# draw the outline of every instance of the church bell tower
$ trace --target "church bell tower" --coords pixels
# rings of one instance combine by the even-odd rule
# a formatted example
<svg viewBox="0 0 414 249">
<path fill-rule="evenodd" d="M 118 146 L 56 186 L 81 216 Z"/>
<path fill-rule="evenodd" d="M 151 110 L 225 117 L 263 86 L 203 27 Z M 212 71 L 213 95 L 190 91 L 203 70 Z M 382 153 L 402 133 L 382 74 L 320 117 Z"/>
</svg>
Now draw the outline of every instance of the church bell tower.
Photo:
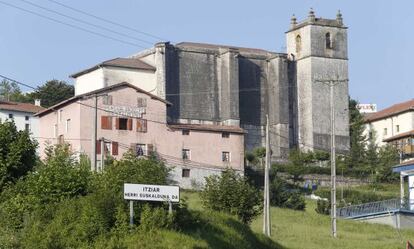
<svg viewBox="0 0 414 249">
<path fill-rule="evenodd" d="M 348 79 L 347 27 L 343 24 L 342 14 L 338 11 L 335 19 L 316 18 L 313 10 L 311 9 L 307 18 L 301 22 L 297 22 L 296 17 L 292 16 L 290 29 L 286 32 L 287 40 L 287 51 L 293 70 L 291 70 L 292 86 L 294 90 L 294 126 L 293 131 L 297 146 L 303 150 L 330 150 L 330 135 L 331 131 L 330 124 L 331 117 L 330 106 L 330 91 L 329 80 L 334 86 L 334 105 L 336 144 L 338 152 L 345 152 L 349 150 Z"/>
</svg>

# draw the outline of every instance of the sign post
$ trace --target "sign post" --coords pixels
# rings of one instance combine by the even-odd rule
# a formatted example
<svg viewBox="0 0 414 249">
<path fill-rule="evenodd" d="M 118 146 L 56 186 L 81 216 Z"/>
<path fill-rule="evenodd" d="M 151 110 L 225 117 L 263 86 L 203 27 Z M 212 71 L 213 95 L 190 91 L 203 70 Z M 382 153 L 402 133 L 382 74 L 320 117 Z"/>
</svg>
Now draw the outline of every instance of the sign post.
<svg viewBox="0 0 414 249">
<path fill-rule="evenodd" d="M 133 206 L 133 202 L 134 201 L 130 200 L 130 206 L 129 204 L 130 208 L 130 226 L 132 227 L 134 223 L 133 220 L 134 213 Z"/>
<path fill-rule="evenodd" d="M 124 183 L 124 199 L 130 201 L 130 225 L 133 226 L 133 218 L 134 214 L 133 207 L 133 201 L 155 201 L 168 202 L 169 206 L 169 214 L 172 214 L 172 203 L 179 203 L 180 197 L 180 190 L 178 186 L 160 185 L 136 184 Z"/>
</svg>

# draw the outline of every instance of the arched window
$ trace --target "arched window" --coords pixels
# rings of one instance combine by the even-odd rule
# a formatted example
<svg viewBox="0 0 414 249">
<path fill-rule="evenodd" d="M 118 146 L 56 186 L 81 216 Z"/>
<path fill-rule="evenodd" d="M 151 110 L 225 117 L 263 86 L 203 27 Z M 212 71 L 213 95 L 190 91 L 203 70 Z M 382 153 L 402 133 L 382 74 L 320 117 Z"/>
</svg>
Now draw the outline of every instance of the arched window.
<svg viewBox="0 0 414 249">
<path fill-rule="evenodd" d="M 298 35 L 296 37 L 296 53 L 299 53 L 301 49 L 301 37 L 302 36 Z"/>
<path fill-rule="evenodd" d="M 331 49 L 332 49 L 332 42 L 331 35 L 328 31 L 325 36 L 326 48 Z"/>
</svg>

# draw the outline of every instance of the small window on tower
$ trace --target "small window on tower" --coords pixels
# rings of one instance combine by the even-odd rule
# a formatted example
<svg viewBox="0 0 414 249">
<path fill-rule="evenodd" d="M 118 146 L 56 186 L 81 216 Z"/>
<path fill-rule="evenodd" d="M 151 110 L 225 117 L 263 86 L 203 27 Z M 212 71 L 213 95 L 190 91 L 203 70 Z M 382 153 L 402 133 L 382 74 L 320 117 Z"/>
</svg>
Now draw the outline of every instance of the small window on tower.
<svg viewBox="0 0 414 249">
<path fill-rule="evenodd" d="M 328 34 L 327 32 L 325 36 L 326 48 L 328 49 L 332 49 L 332 40 L 331 35 L 328 31 Z"/>
<path fill-rule="evenodd" d="M 302 36 L 298 35 L 296 37 L 296 53 L 299 53 L 301 49 L 301 37 Z"/>
</svg>

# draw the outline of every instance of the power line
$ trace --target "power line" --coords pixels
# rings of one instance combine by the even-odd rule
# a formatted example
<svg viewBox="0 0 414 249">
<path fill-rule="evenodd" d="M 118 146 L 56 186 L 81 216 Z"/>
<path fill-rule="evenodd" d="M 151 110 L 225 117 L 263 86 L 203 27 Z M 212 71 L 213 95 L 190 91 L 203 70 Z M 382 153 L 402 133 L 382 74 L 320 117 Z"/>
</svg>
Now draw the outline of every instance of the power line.
<svg viewBox="0 0 414 249">
<path fill-rule="evenodd" d="M 38 90 L 36 88 L 26 84 L 22 83 L 18 81 L 2 75 L 0 73 L 0 77 L 9 81 L 11 81 L 15 83 L 29 88 L 34 90 Z M 0 2 L 1 4 L 1 0 Z"/>
<path fill-rule="evenodd" d="M 104 22 L 109 23 L 116 26 L 121 27 L 128 30 L 132 31 L 154 38 L 158 40 L 162 40 L 167 41 L 168 39 L 163 38 L 137 29 L 118 23 L 101 17 L 91 14 L 85 11 L 81 10 L 75 8 L 64 4 L 54 0 L 47 0 L 49 1 L 66 8 L 71 10 L 77 12 Z"/>
<path fill-rule="evenodd" d="M 61 24 L 66 26 L 86 32 L 98 36 L 115 41 L 135 47 L 138 47 L 146 49 L 146 47 L 133 43 L 126 41 L 110 36 L 97 32 L 87 29 L 80 27 L 79 26 L 64 22 L 54 18 L 46 16 L 30 10 L 11 4 L 1 1 L 0 2 L 1 4 L 20 10 L 45 19 Z"/>
<path fill-rule="evenodd" d="M 134 40 L 153 45 L 153 42 L 150 42 L 133 36 L 120 32 L 114 30 L 100 25 L 97 25 L 93 23 L 62 13 L 48 8 L 42 6 L 31 2 L 26 0 L 19 0 L 21 1 L 28 4 L 55 14 L 59 15 L 78 22 L 89 25 L 93 27 L 97 28 L 116 34 L 129 38 L 134 39 Z"/>
</svg>

